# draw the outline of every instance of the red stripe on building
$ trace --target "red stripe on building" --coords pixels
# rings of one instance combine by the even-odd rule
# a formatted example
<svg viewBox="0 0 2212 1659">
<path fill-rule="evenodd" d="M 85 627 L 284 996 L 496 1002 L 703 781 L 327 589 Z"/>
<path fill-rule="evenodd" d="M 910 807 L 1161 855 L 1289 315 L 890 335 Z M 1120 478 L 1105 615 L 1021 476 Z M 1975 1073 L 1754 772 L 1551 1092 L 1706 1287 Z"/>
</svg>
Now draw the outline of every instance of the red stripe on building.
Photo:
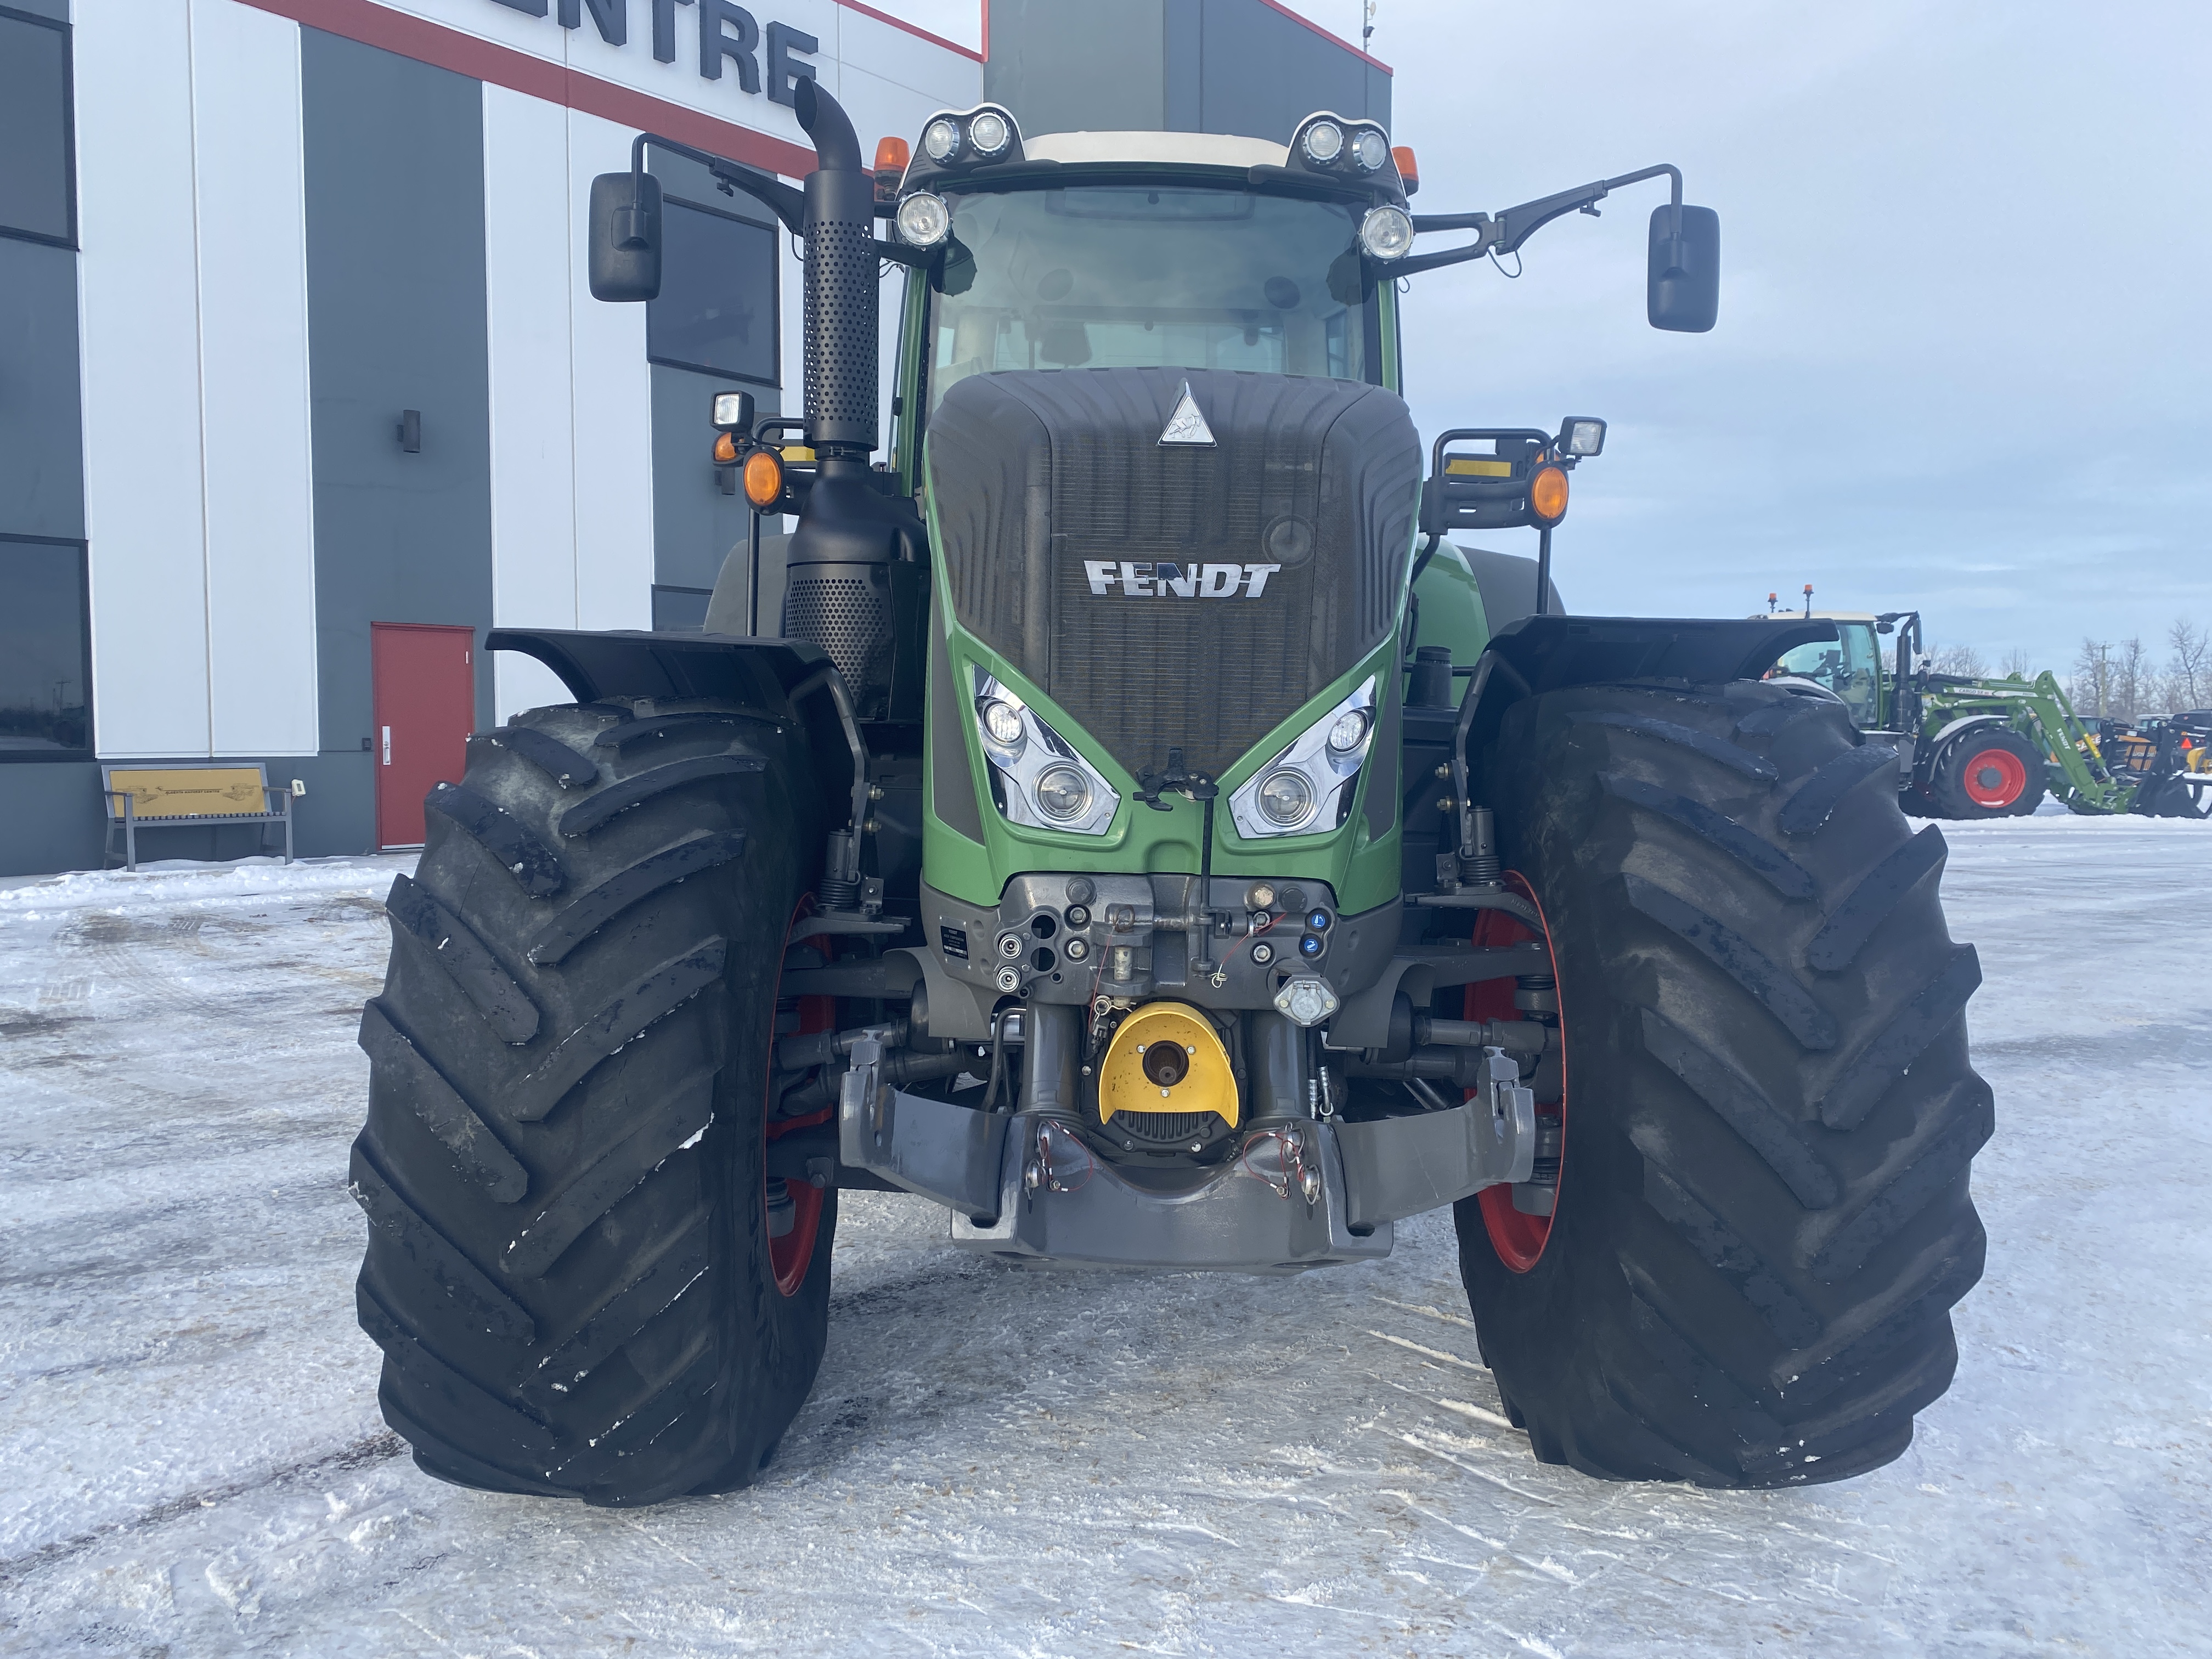
<svg viewBox="0 0 2212 1659">
<path fill-rule="evenodd" d="M 836 0 L 842 9 L 857 12 L 980 64 L 986 61 L 982 52 L 969 48 L 855 0 Z M 988 0 L 983 0 L 985 38 L 988 44 Z"/>
<path fill-rule="evenodd" d="M 815 168 L 811 149 L 469 34 L 364 0 L 243 0 L 245 3 L 313 27 L 464 76 L 611 120 L 629 129 L 654 131 L 711 153 L 789 178 L 803 178 Z"/>
<path fill-rule="evenodd" d="M 1261 4 L 1299 24 L 1307 29 L 1345 50 L 1372 67 L 1395 77 L 1395 72 L 1389 65 L 1283 3 L 1279 0 L 1261 0 Z"/>
</svg>

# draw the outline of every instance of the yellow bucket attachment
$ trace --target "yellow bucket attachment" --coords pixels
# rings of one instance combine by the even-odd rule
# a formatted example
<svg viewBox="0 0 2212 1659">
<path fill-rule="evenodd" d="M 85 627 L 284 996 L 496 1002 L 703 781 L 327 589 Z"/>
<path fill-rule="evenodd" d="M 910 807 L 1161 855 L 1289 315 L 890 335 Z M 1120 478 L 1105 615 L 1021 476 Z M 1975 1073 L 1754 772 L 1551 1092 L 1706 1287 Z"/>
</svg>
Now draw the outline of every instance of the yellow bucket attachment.
<svg viewBox="0 0 2212 1659">
<path fill-rule="evenodd" d="M 1226 1052 L 1210 1022 L 1184 1006 L 1158 1001 L 1139 1008 L 1122 1023 L 1111 1041 L 1099 1073 L 1099 1109 L 1102 1125 L 1119 1112 L 1155 1114 L 1218 1113 L 1231 1128 L 1238 1123 L 1238 1100 L 1234 1076 Z"/>
</svg>

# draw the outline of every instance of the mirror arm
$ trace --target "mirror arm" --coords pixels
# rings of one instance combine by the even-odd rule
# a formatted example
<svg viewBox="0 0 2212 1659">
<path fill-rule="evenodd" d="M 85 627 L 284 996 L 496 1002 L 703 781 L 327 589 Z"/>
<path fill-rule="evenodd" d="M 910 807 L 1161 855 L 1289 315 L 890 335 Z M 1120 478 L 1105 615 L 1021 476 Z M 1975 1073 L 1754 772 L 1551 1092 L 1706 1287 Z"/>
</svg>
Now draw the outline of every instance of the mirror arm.
<svg viewBox="0 0 2212 1659">
<path fill-rule="evenodd" d="M 1475 242 L 1466 246 L 1413 256 L 1377 266 L 1378 270 L 1394 278 L 1410 276 L 1423 271 L 1481 258 L 1495 246 L 1494 232 L 1498 229 L 1497 222 L 1489 221 L 1486 216 L 1473 216 L 1485 218 L 1484 233 Z"/>
<path fill-rule="evenodd" d="M 1495 216 L 1481 213 L 1413 216 L 1416 234 L 1468 228 L 1479 232 L 1477 241 L 1465 247 L 1412 257 L 1389 266 L 1392 275 L 1402 276 L 1489 255 L 1516 252 L 1537 229 L 1569 212 L 1590 210 L 1615 189 L 1665 174 L 1672 183 L 1672 206 L 1680 213 L 1683 184 L 1680 169 L 1671 164 L 1661 164 L 1506 209 Z M 1678 251 L 1669 265 L 1680 265 Z"/>
<path fill-rule="evenodd" d="M 793 235 L 803 235 L 805 229 L 805 196 L 802 191 L 724 158 L 656 134 L 641 132 L 634 139 L 632 148 L 632 174 L 641 191 L 646 146 L 649 144 L 703 165 L 719 181 L 748 195 L 767 206 Z"/>
</svg>

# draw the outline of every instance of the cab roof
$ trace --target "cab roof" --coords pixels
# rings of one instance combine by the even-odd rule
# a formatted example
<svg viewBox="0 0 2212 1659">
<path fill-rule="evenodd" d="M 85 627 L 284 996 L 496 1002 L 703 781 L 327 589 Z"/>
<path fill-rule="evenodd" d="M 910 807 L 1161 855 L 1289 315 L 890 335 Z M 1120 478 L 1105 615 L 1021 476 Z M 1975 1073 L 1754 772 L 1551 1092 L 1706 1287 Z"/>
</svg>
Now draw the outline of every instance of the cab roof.
<svg viewBox="0 0 2212 1659">
<path fill-rule="evenodd" d="M 1024 152 L 1029 159 L 1070 163 L 1177 164 L 1243 169 L 1255 166 L 1285 167 L 1289 159 L 1288 147 L 1266 140 L 1233 136 L 1162 131 L 1081 131 L 1022 136 Z"/>
</svg>

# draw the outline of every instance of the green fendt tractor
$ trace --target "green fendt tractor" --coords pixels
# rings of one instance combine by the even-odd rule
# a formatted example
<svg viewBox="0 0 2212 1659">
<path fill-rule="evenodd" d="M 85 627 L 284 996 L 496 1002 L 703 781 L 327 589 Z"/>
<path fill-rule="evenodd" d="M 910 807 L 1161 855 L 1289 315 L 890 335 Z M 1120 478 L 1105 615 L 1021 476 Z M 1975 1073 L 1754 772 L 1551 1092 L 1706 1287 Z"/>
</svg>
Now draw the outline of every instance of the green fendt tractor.
<svg viewBox="0 0 2212 1659">
<path fill-rule="evenodd" d="M 2206 817 L 2212 778 L 2191 760 L 2199 743 L 2186 716 L 2154 721 L 2118 744 L 2104 744 L 2077 719 L 2067 694 L 2048 670 L 2031 680 L 1957 676 L 1934 672 L 1923 651 L 1920 612 L 1864 613 L 1813 611 L 1808 604 L 1794 619 L 1832 623 L 1836 637 L 1796 645 L 1781 654 L 1771 679 L 1835 696 L 1863 733 L 1899 749 L 1900 798 L 1905 811 L 1923 817 L 1970 819 L 2032 814 L 2048 794 L 2075 813 Z M 1885 662 L 1880 636 L 1895 635 L 1894 663 Z"/>
<path fill-rule="evenodd" d="M 1679 174 L 1657 167 L 1497 213 L 1419 217 L 1377 126 L 1317 113 L 1283 143 L 1189 132 L 1032 137 L 997 106 L 927 123 L 915 158 L 871 171 L 847 119 L 812 81 L 796 88 L 819 167 L 797 189 L 686 151 L 775 210 L 805 246 L 804 447 L 722 401 L 726 460 L 757 507 L 795 514 L 780 636 L 496 630 L 559 674 L 575 699 L 477 735 L 465 781 L 429 799 L 429 842 L 415 876 L 396 881 L 386 990 L 368 1006 L 368 1119 L 353 1188 L 371 1219 L 359 1316 L 385 1354 L 381 1401 L 427 1470 L 478 1487 L 640 1504 L 756 1479 L 806 1395 L 823 1352 L 840 1194 L 900 1191 L 942 1206 L 949 1249 L 1036 1265 L 1281 1273 L 1386 1255 L 1398 1221 L 1454 1206 L 1465 1285 L 1500 1395 L 1540 1459 L 1620 1478 L 1762 1487 L 1850 1476 L 1896 1457 L 1955 1364 L 1949 1309 L 1981 1272 L 1968 1162 L 1991 1127 L 1990 1091 L 1968 1066 L 1964 1006 L 1979 981 L 1927 877 L 1943 860 L 1897 808 L 1894 750 L 1865 742 L 1833 702 L 1760 683 L 1777 651 L 1834 635 L 1820 622 L 1506 617 L 1449 532 L 1554 521 L 1600 425 L 1444 435 L 1425 452 L 1401 396 L 1400 279 L 1499 249 L 1628 183 L 1671 177 L 1652 215 L 1650 320 L 1691 332 L 1711 325 L 1717 293 L 1717 220 L 1680 202 Z M 659 189 L 640 161 L 592 186 L 592 280 L 612 301 L 655 289 Z M 878 442 L 878 290 L 884 272 L 904 282 L 887 459 Z"/>
</svg>

